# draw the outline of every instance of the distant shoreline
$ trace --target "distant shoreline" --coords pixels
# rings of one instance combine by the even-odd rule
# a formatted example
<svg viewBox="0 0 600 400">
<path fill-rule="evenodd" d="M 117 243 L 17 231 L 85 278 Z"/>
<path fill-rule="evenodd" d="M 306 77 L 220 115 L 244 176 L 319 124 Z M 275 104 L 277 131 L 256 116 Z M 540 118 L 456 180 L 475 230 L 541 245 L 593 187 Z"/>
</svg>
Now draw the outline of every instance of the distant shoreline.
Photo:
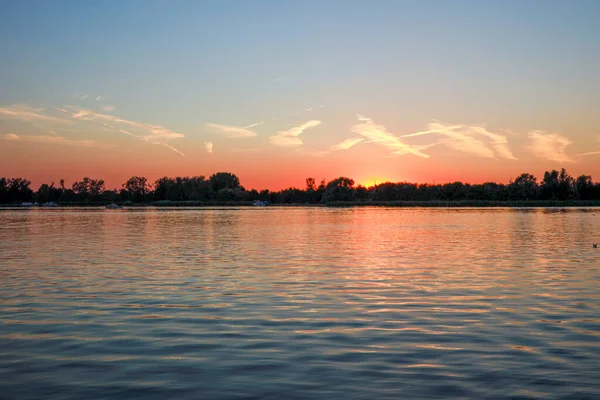
<svg viewBox="0 0 600 400">
<path fill-rule="evenodd" d="M 321 207 L 334 208 L 357 207 L 382 207 L 405 208 L 488 208 L 492 207 L 513 208 L 562 208 L 585 207 L 600 207 L 600 200 L 570 200 L 566 201 L 552 200 L 495 201 L 479 200 L 442 201 L 437 200 L 433 201 L 351 201 L 347 202 L 337 201 L 322 203 L 284 203 L 270 204 L 265 207 L 255 207 L 252 202 L 229 202 L 197 201 L 160 201 L 144 203 L 118 203 L 124 208 L 180 208 L 229 207 L 274 208 L 287 207 Z M 9 205 L 0 204 L 0 208 L 19 209 L 48 209 L 65 208 L 88 207 L 92 208 L 105 207 L 109 203 L 93 203 L 76 202 L 72 203 L 58 203 L 56 207 Z"/>
</svg>

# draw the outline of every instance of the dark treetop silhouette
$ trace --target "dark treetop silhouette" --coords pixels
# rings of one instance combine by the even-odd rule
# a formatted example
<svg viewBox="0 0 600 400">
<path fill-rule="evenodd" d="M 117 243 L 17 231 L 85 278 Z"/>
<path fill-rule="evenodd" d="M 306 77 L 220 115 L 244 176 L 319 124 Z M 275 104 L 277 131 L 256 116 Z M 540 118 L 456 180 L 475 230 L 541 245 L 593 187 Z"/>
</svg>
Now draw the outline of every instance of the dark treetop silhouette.
<svg viewBox="0 0 600 400">
<path fill-rule="evenodd" d="M 23 202 L 36 202 L 41 203 L 54 202 L 65 205 L 96 205 L 116 202 L 138 204 L 171 205 L 245 204 L 256 200 L 267 201 L 273 204 L 328 204 L 332 205 L 357 204 L 420 205 L 434 204 L 487 205 L 541 205 L 558 203 L 573 205 L 579 205 L 600 203 L 600 183 L 592 181 L 591 176 L 582 175 L 575 179 L 563 169 L 546 171 L 540 183 L 532 174 L 524 173 L 507 184 L 488 182 L 481 184 L 472 184 L 457 182 L 436 185 L 402 182 L 396 183 L 386 182 L 372 187 L 356 186 L 354 180 L 346 177 L 340 177 L 327 183 L 323 179 L 318 186 L 314 178 L 307 178 L 305 189 L 292 187 L 278 191 L 245 189 L 236 175 L 225 172 L 215 173 L 207 179 L 203 176 L 183 177 L 163 177 L 150 184 L 145 177 L 134 176 L 127 180 L 119 190 L 107 190 L 103 180 L 86 177 L 73 183 L 71 188 L 66 188 L 62 178 L 58 187 L 54 183 L 42 184 L 35 193 L 30 187 L 32 182 L 23 178 L 0 178 L 0 204 L 19 204 Z"/>
</svg>

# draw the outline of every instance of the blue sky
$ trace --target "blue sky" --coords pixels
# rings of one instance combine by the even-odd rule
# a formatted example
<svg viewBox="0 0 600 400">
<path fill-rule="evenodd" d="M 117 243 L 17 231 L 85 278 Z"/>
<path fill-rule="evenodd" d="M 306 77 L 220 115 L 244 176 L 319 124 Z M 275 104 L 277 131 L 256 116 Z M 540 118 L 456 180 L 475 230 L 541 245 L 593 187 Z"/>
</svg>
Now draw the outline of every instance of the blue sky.
<svg viewBox="0 0 600 400">
<path fill-rule="evenodd" d="M 473 126 L 484 124 L 489 131 L 506 136 L 515 158 L 523 162 L 532 146 L 547 146 L 560 151 L 555 139 L 533 143 L 531 132 L 566 137 L 572 143 L 562 149 L 571 158 L 578 154 L 600 150 L 600 74 L 600 1 L 248 1 L 0 1 L 0 45 L 1 57 L 0 106 L 26 105 L 47 114 L 52 108 L 79 107 L 117 116 L 128 121 L 164 127 L 185 136 L 168 141 L 188 156 L 212 143 L 215 159 L 219 151 L 256 150 L 267 155 L 289 150 L 291 157 L 322 153 L 345 140 L 356 138 L 357 113 L 367 116 L 397 137 L 425 130 L 432 121 Z M 80 134 L 74 128 L 59 134 L 70 140 L 90 140 L 127 146 L 125 139 L 81 128 Z M 270 138 L 311 121 L 320 121 L 294 137 L 302 137 L 301 144 L 278 146 Z M 10 118 L 0 119 L 1 134 L 21 136 L 45 134 L 17 124 Z M 447 156 L 450 164 L 461 143 L 430 148 L 438 167 Z M 243 127 L 264 122 L 248 130 L 256 135 L 255 141 L 232 139 L 223 126 Z M 376 144 L 357 143 L 365 154 L 386 150 Z M 540 168 L 554 166 L 552 157 L 539 157 Z M 595 156 L 583 157 L 580 162 L 591 167 Z M 335 155 L 341 165 L 351 155 Z M 226 167 L 225 156 L 213 165 Z M 433 138 L 415 145 L 438 143 Z"/>
</svg>

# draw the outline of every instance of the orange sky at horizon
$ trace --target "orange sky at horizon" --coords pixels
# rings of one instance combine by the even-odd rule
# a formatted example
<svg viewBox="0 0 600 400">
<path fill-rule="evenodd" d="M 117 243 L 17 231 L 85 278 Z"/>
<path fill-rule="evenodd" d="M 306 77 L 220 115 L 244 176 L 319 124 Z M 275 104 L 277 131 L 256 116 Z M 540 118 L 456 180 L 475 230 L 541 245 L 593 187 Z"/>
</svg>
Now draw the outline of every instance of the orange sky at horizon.
<svg viewBox="0 0 600 400">
<path fill-rule="evenodd" d="M 596 181 L 600 180 L 600 168 L 589 160 L 581 163 L 548 163 L 544 165 L 530 161 L 516 162 L 509 167 L 500 160 L 490 160 L 485 168 L 481 168 L 481 160 L 474 158 L 466 158 L 458 154 L 444 160 L 426 159 L 408 155 L 395 157 L 377 157 L 378 149 L 364 149 L 354 148 L 348 151 L 345 156 L 313 156 L 281 154 L 266 155 L 261 152 L 235 153 L 226 153 L 219 157 L 208 158 L 182 157 L 174 153 L 166 152 L 160 146 L 147 146 L 143 155 L 121 151 L 99 152 L 92 148 L 79 148 L 56 146 L 49 153 L 47 144 L 39 144 L 24 146 L 20 143 L 6 142 L 3 148 L 19 159 L 32 161 L 20 163 L 10 163 L 0 160 L 0 177 L 23 177 L 32 181 L 32 188 L 36 189 L 43 183 L 58 185 L 61 178 L 65 179 L 67 187 L 86 176 L 105 180 L 107 189 L 116 189 L 132 175 L 146 176 L 150 183 L 163 176 L 194 176 L 203 175 L 208 178 L 214 172 L 230 172 L 236 174 L 246 189 L 261 189 L 278 190 L 290 187 L 304 188 L 306 177 L 313 177 L 318 184 L 323 178 L 327 181 L 344 175 L 355 180 L 356 185 L 370 186 L 375 183 L 391 182 L 440 183 L 459 181 L 466 183 L 482 183 L 488 181 L 507 183 L 523 172 L 531 173 L 541 181 L 544 171 L 564 167 L 573 177 L 582 174 L 591 175 Z"/>
<path fill-rule="evenodd" d="M 542 8 L 537 3 L 505 2 L 392 2 L 307 1 L 238 7 L 226 2 L 159 2 L 142 10 L 136 2 L 108 1 L 99 6 L 86 2 L 7 2 L 0 13 L 2 80 L 0 84 L 0 176 L 28 178 L 33 188 L 65 178 L 67 185 L 86 176 L 105 180 L 107 189 L 119 188 L 131 176 L 146 176 L 150 182 L 165 176 L 207 176 L 219 171 L 235 173 L 245 188 L 277 190 L 289 187 L 305 188 L 306 177 L 328 181 L 344 175 L 366 185 L 384 181 L 430 183 L 494 181 L 505 184 L 526 171 L 541 180 L 545 171 L 564 168 L 573 176 L 585 174 L 600 182 L 600 47 L 599 2 L 587 2 L 576 8 L 565 2 Z"/>
</svg>

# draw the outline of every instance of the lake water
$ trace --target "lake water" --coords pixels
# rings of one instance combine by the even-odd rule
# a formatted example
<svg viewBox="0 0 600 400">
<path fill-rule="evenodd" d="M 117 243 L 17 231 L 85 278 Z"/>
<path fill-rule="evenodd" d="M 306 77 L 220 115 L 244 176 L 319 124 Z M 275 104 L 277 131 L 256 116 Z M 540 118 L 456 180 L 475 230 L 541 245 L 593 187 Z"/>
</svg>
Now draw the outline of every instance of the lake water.
<svg viewBox="0 0 600 400">
<path fill-rule="evenodd" d="M 195 399 L 411 399 L 437 397 L 495 399 L 511 398 L 600 399 L 600 251 L 591 245 L 600 241 L 600 209 L 487 209 L 267 208 L 247 209 L 140 209 L 126 210 L 82 209 L 0 210 L 0 399 L 190 398 Z"/>
</svg>

